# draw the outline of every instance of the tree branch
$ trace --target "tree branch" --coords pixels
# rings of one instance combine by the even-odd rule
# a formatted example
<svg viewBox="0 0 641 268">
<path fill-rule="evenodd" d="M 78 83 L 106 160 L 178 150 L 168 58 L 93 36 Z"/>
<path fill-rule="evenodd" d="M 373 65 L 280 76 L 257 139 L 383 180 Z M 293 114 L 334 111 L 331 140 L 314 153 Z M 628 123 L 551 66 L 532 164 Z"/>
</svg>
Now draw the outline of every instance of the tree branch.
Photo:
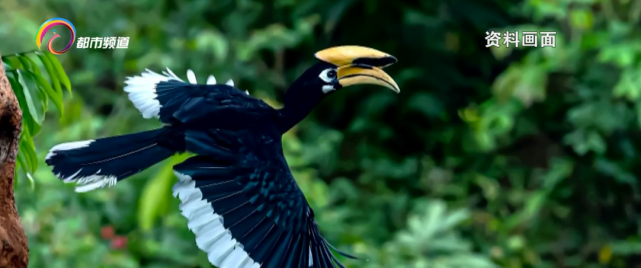
<svg viewBox="0 0 641 268">
<path fill-rule="evenodd" d="M 15 166 L 21 129 L 22 113 L 15 95 L 11 88 L 0 57 L 0 268 L 27 268 L 28 264 L 28 247 L 26 235 L 22 226 L 15 204 L 14 193 L 13 189 L 15 172 Z"/>
</svg>

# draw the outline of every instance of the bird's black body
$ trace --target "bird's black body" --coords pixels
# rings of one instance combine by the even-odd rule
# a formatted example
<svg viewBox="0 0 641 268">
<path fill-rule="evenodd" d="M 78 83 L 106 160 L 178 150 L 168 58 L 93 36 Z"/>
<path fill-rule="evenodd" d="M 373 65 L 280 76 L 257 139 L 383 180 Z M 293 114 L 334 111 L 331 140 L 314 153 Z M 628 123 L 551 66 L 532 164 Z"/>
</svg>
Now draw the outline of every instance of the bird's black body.
<svg viewBox="0 0 641 268">
<path fill-rule="evenodd" d="M 313 212 L 307 203 L 290 172 L 282 152 L 280 123 L 283 118 L 279 111 L 237 89 L 225 85 L 207 86 L 194 86 L 186 85 L 179 91 L 170 86 L 180 86 L 175 82 L 170 82 L 174 85 L 167 85 L 167 92 L 180 92 L 186 95 L 181 97 L 168 93 L 164 106 L 167 110 L 161 109 L 160 120 L 182 129 L 185 139 L 185 150 L 198 154 L 173 168 L 176 172 L 190 177 L 195 183 L 195 188 L 201 189 L 203 198 L 209 202 L 216 213 L 224 218 L 223 225 L 244 248 L 251 258 L 265 267 L 304 267 L 309 262 L 307 249 L 311 248 L 317 260 L 317 267 L 334 267 L 330 264 L 332 256 L 326 243 L 322 238 L 314 221 Z M 159 100 L 163 103 L 164 97 L 159 89 Z M 184 187 L 178 183 L 177 188 Z"/>
<path fill-rule="evenodd" d="M 121 136 L 58 145 L 52 149 L 46 161 L 63 181 L 79 183 L 78 191 L 87 191 L 113 184 L 153 165 L 177 153 L 189 152 L 197 155 L 175 166 L 174 171 L 179 179 L 172 191 L 181 201 L 180 209 L 188 221 L 188 226 L 195 234 L 198 247 L 208 253 L 210 262 L 220 268 L 315 268 L 344 267 L 331 252 L 332 247 L 320 234 L 313 212 L 291 174 L 282 150 L 281 138 L 284 133 L 305 117 L 324 96 L 341 87 L 336 78 L 335 65 L 323 61 L 308 69 L 286 93 L 284 108 L 276 109 L 238 89 L 231 84 L 216 84 L 214 79 L 206 85 L 196 84 L 192 73 L 187 84 L 169 71 L 161 75 L 150 71 L 129 79 L 125 90 L 134 104 L 146 118 L 157 117 L 165 126 L 156 130 Z M 342 256 L 354 257 L 338 251 Z"/>
</svg>

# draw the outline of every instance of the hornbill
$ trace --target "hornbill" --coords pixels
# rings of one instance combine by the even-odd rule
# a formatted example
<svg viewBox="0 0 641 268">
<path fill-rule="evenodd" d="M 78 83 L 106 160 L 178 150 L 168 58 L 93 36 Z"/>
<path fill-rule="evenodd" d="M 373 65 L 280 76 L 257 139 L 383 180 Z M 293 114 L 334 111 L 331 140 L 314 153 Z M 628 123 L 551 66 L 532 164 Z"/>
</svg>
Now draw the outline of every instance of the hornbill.
<svg viewBox="0 0 641 268">
<path fill-rule="evenodd" d="M 51 149 L 45 161 L 61 181 L 77 183 L 76 191 L 84 192 L 112 185 L 177 153 L 189 152 L 196 155 L 173 167 L 178 180 L 173 189 L 174 196 L 179 197 L 182 214 L 188 219 L 188 227 L 195 234 L 197 246 L 207 253 L 209 262 L 220 268 L 263 268 L 344 267 L 330 250 L 349 258 L 356 258 L 334 248 L 320 234 L 313 212 L 293 177 L 284 157 L 281 140 L 283 134 L 307 116 L 323 98 L 344 87 L 360 84 L 375 84 L 400 92 L 396 82 L 381 69 L 396 62 L 393 56 L 374 49 L 357 46 L 338 46 L 319 51 L 314 55 L 319 61 L 303 73 L 284 94 L 284 108 L 275 109 L 264 102 L 235 87 L 231 80 L 224 84 L 217 84 L 214 76 L 209 76 L 206 84 L 198 84 L 192 70 L 187 71 L 188 82 L 184 82 L 168 69 L 160 74 L 147 70 L 139 76 L 127 77 L 124 90 L 144 118 L 157 118 L 165 125 L 158 129 L 125 135 L 59 144 Z"/>
</svg>

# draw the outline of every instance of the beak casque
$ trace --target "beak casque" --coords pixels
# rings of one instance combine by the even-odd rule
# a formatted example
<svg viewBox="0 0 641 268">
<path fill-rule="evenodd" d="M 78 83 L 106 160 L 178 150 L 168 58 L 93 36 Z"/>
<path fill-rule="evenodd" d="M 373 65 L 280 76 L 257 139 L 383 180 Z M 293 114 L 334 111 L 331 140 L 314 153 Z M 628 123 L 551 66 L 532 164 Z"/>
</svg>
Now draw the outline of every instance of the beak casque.
<svg viewBox="0 0 641 268">
<path fill-rule="evenodd" d="M 372 84 L 386 87 L 398 93 L 401 91 L 395 81 L 385 72 L 382 69 L 397 62 L 397 59 L 391 55 L 374 49 L 360 46 L 338 46 L 318 51 L 315 55 L 319 60 L 338 66 L 337 73 L 339 84 L 344 87 L 360 84 Z"/>
</svg>

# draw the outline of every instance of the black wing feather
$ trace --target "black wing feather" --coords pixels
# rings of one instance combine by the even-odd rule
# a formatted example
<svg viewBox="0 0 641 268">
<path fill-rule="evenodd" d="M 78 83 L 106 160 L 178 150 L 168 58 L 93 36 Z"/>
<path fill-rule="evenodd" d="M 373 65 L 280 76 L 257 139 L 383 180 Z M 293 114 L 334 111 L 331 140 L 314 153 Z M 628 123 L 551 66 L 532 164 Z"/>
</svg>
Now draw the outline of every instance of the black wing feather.
<svg viewBox="0 0 641 268">
<path fill-rule="evenodd" d="M 173 168 L 180 179 L 173 191 L 181 200 L 181 209 L 189 221 L 188 226 L 196 235 L 198 247 L 207 252 L 210 262 L 220 268 L 236 267 L 249 268 L 333 268 L 335 263 L 343 267 L 331 252 L 325 239 L 320 235 L 313 212 L 295 181 L 284 158 L 280 141 L 281 135 L 274 122 L 275 110 L 260 100 L 256 99 L 233 87 L 225 85 L 195 85 L 173 80 L 156 85 L 157 100 L 160 104 L 159 117 L 162 122 L 183 127 L 187 151 L 198 154 Z"/>
<path fill-rule="evenodd" d="M 225 229 L 237 243 L 233 248 L 222 250 L 228 253 L 241 247 L 251 260 L 246 263 L 259 263 L 261 268 L 279 268 L 283 267 L 302 268 L 309 267 L 310 251 L 313 264 L 311 267 L 326 268 L 333 268 L 335 261 L 342 268 L 329 249 L 329 246 L 319 232 L 314 219 L 314 214 L 292 176 L 284 158 L 279 140 L 267 134 L 257 135 L 255 131 L 230 131 L 218 129 L 212 129 L 207 132 L 200 131 L 186 132 L 188 149 L 193 148 L 200 156 L 193 157 L 173 168 L 183 179 L 178 185 L 176 193 L 180 196 L 185 192 L 189 185 L 202 196 L 200 202 L 211 208 L 210 211 L 220 218 Z M 209 259 L 229 261 L 226 256 Z M 203 233 L 196 233 L 198 239 Z M 200 239 L 205 242 L 208 237 Z M 278 133 L 275 129 L 270 133 Z"/>
<path fill-rule="evenodd" d="M 205 126 L 210 126 L 214 123 L 218 123 L 218 128 L 224 128 L 228 129 L 236 124 L 239 129 L 248 123 L 264 121 L 259 119 L 267 115 L 269 116 L 274 109 L 259 99 L 255 98 L 236 88 L 231 86 L 222 84 L 210 85 L 189 84 L 181 81 L 174 80 L 170 80 L 165 82 L 159 82 L 156 86 L 157 99 L 160 105 L 159 116 L 160 121 L 171 124 L 178 122 L 189 125 L 205 124 Z"/>
</svg>

